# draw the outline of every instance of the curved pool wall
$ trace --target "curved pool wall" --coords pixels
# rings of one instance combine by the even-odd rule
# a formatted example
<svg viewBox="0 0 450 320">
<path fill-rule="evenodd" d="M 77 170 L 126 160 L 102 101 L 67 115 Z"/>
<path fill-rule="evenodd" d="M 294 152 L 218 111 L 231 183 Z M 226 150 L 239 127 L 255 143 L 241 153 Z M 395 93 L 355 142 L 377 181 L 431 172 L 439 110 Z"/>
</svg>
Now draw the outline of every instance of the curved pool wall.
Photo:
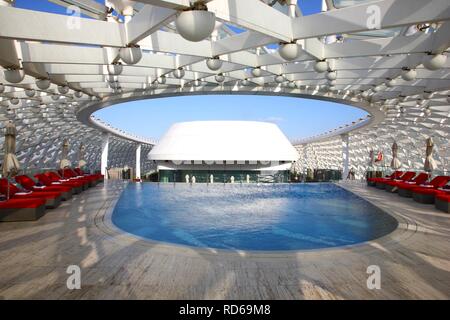
<svg viewBox="0 0 450 320">
<path fill-rule="evenodd" d="M 121 195 L 112 214 L 112 222 L 123 231 L 154 241 L 205 248 L 259 251 L 296 250 L 307 250 L 352 245 L 381 237 L 395 230 L 398 224 L 396 219 L 370 203 L 354 194 L 331 183 L 289 184 L 196 184 L 192 185 L 182 184 L 137 183 L 128 185 Z"/>
</svg>

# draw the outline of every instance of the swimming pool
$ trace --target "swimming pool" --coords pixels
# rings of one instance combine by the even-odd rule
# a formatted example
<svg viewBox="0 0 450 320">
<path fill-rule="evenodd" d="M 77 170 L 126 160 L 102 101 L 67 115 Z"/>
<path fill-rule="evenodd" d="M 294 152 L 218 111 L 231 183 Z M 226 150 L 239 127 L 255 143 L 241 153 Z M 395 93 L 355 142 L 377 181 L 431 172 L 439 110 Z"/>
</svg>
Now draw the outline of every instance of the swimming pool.
<svg viewBox="0 0 450 320">
<path fill-rule="evenodd" d="M 297 250 L 314 249 L 350 245 L 378 238 L 391 232 L 397 227 L 397 220 L 358 196 L 331 183 L 303 184 L 208 184 L 181 184 L 131 183 L 125 188 L 112 213 L 112 222 L 123 231 L 151 240 L 198 247 L 239 250 Z"/>
</svg>

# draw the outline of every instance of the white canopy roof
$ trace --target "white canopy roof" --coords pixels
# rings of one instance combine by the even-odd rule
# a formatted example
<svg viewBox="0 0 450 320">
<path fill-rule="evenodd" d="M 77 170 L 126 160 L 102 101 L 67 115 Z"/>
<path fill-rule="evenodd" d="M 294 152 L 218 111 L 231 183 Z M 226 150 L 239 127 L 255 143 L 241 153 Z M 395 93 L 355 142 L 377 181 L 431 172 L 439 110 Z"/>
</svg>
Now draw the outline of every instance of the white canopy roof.
<svg viewBox="0 0 450 320">
<path fill-rule="evenodd" d="M 281 131 L 275 124 L 265 122 L 243 121 L 197 121 L 177 123 L 172 125 L 160 141 L 149 154 L 149 160 L 176 160 L 231 161 L 294 161 L 299 158 L 296 150 Z"/>
</svg>

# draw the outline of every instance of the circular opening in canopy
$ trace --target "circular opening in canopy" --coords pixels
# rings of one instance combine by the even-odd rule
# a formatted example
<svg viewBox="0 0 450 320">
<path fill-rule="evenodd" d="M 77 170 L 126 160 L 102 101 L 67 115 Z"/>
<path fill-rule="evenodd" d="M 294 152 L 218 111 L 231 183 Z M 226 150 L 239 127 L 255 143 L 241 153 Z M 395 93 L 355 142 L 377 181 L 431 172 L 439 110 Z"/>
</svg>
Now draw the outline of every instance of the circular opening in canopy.
<svg viewBox="0 0 450 320">
<path fill-rule="evenodd" d="M 99 118 L 117 128 L 140 136 L 158 139 L 168 130 L 171 125 L 178 122 L 193 121 L 235 120 L 246 121 L 264 121 L 276 124 L 287 137 L 291 140 L 299 139 L 317 135 L 353 122 L 368 115 L 364 110 L 344 104 L 320 100 L 278 96 L 230 95 L 194 95 L 142 100 L 117 104 L 100 110 L 94 113 L 95 117 Z"/>
</svg>

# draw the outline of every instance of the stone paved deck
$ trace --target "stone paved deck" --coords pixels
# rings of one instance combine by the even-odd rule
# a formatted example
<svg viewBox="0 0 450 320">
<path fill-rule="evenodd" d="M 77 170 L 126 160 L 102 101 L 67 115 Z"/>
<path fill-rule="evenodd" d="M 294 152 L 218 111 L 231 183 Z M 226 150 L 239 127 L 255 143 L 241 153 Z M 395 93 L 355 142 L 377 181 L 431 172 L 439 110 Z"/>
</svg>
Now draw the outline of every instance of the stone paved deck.
<svg viewBox="0 0 450 320">
<path fill-rule="evenodd" d="M 111 224 L 110 215 L 115 203 L 126 184 L 120 181 L 110 181 L 76 196 L 56 209 L 50 210 L 38 222 L 0 223 L 0 299 L 214 299 L 450 299 L 450 215 L 437 211 L 433 206 L 420 204 L 358 183 L 348 183 L 343 186 L 391 213 L 401 222 L 399 228 L 391 234 L 371 242 L 349 247 L 308 251 L 269 253 L 259 253 L 198 249 L 145 241 L 122 232 Z M 73 264 L 80 265 L 82 272 L 82 289 L 69 291 L 66 286 L 67 276 L 66 267 Z M 366 267 L 373 264 L 380 266 L 382 275 L 381 290 L 368 290 L 366 286 Z"/>
</svg>

